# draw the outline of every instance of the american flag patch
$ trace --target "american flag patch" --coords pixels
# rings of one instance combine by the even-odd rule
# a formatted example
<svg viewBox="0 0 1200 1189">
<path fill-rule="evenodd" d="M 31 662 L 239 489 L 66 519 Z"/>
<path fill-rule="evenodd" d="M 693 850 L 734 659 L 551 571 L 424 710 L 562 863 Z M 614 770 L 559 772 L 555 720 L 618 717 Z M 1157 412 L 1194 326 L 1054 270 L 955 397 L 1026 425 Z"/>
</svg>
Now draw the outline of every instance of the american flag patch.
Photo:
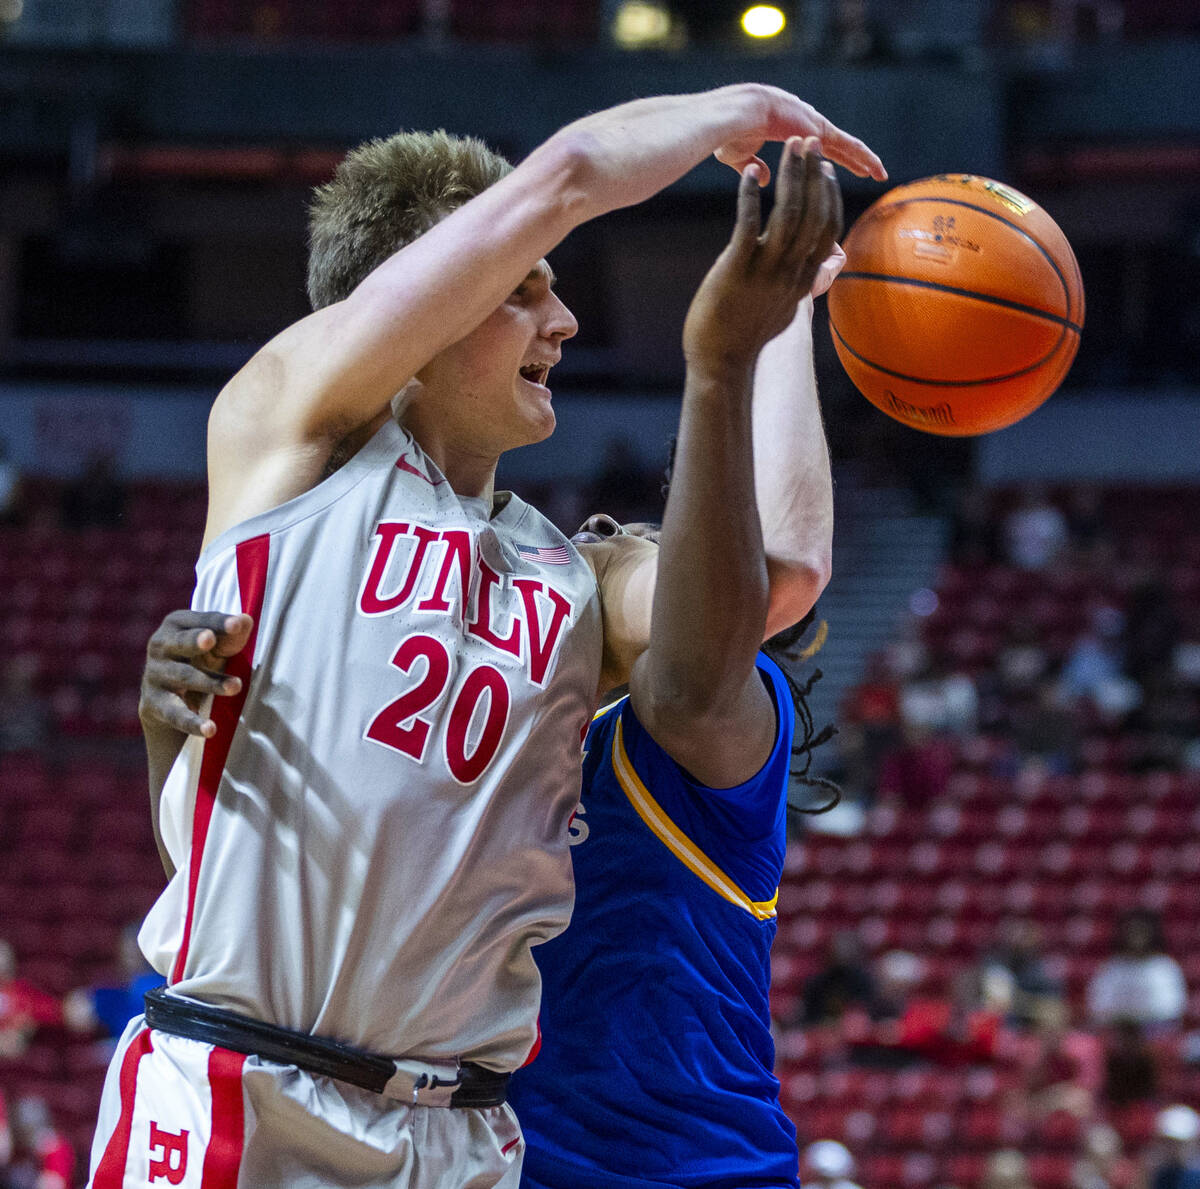
<svg viewBox="0 0 1200 1189">
<path fill-rule="evenodd" d="M 540 564 L 555 565 L 569 565 L 571 560 L 569 548 L 564 544 L 551 547 L 544 547 L 516 544 L 517 553 L 524 559 Z"/>
</svg>

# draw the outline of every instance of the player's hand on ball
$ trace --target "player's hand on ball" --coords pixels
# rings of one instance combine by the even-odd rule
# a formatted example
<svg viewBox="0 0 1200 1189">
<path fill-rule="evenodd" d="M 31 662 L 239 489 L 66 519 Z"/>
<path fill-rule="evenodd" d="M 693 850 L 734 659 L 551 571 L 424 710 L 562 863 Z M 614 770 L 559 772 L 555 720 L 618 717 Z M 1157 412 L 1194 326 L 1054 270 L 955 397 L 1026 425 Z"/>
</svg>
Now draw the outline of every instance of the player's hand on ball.
<svg viewBox="0 0 1200 1189">
<path fill-rule="evenodd" d="M 731 240 L 703 281 L 690 306 L 684 328 L 684 351 L 690 366 L 721 365 L 752 365 L 763 345 L 784 330 L 794 318 L 798 303 L 815 290 L 824 267 L 827 271 L 842 229 L 842 200 L 832 167 L 821 155 L 813 138 L 803 141 L 793 138 L 785 144 L 780 164 L 775 204 L 763 229 L 756 166 L 747 167 L 739 187 L 737 219 Z"/>
<path fill-rule="evenodd" d="M 216 732 L 215 722 L 197 712 L 208 694 L 229 696 L 241 691 L 241 680 L 236 677 L 224 677 L 222 673 L 226 660 L 240 652 L 248 642 L 253 626 L 251 616 L 188 611 L 171 612 L 150 638 L 140 691 L 139 714 L 143 722 L 158 721 L 187 734 L 211 738 Z"/>
</svg>

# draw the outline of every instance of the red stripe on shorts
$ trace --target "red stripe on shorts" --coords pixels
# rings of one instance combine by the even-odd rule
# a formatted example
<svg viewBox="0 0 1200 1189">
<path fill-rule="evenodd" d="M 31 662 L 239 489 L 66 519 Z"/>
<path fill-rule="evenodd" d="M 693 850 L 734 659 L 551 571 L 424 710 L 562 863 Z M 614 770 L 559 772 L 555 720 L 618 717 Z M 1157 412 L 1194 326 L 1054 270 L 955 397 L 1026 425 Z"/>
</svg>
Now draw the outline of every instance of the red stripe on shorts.
<svg viewBox="0 0 1200 1189">
<path fill-rule="evenodd" d="M 124 1180 L 132 1129 L 138 1069 L 141 1058 L 152 1051 L 151 1032 L 146 1028 L 136 1036 L 127 1049 L 123 1059 L 119 1076 L 120 1116 L 96 1170 L 92 1183 L 92 1189 L 122 1189 Z"/>
<path fill-rule="evenodd" d="M 214 697 L 211 716 L 217 728 L 214 737 L 205 743 L 194 809 L 191 850 L 188 878 L 188 897 L 182 942 L 172 969 L 170 981 L 173 985 L 182 978 L 189 947 L 200 867 L 208 829 L 231 743 L 247 697 L 261 611 L 263 603 L 270 548 L 269 533 L 239 543 L 236 548 L 236 561 L 242 611 L 254 617 L 254 626 L 245 649 L 227 662 L 226 673 L 241 678 L 242 685 L 238 695 Z"/>
<path fill-rule="evenodd" d="M 214 1047 L 209 1057 L 208 1074 L 211 1093 L 212 1129 L 202 1168 L 201 1189 L 236 1189 L 244 1142 L 244 1112 L 241 1076 L 245 1055 Z"/>
</svg>

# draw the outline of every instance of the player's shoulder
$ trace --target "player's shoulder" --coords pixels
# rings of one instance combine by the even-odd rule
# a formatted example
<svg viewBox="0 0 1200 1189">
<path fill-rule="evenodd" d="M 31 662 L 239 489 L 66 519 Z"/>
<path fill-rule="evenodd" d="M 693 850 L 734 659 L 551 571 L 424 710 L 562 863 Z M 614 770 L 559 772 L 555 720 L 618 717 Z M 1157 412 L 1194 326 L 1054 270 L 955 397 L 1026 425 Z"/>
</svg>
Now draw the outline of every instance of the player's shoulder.
<svg viewBox="0 0 1200 1189">
<path fill-rule="evenodd" d="M 327 511 L 366 481 L 368 488 L 391 482 L 400 475 L 392 465 L 411 440 L 395 422 L 389 419 L 378 426 L 371 435 L 340 467 L 314 477 L 296 472 L 273 487 L 269 486 L 216 512 L 212 505 L 214 496 L 210 490 L 210 514 L 200 558 L 201 566 L 249 539 L 259 536 L 278 533 Z"/>
<path fill-rule="evenodd" d="M 761 649 L 756 658 L 756 667 L 771 696 L 776 712 L 776 738 L 771 757 L 785 744 L 789 750 L 795 716 L 795 705 L 789 681 L 777 662 Z M 686 771 L 654 737 L 640 718 L 630 700 L 626 698 L 617 709 L 622 737 L 636 744 L 638 753 L 652 760 L 675 768 L 686 776 Z M 697 788 L 704 788 L 688 776 L 688 780 Z"/>
</svg>

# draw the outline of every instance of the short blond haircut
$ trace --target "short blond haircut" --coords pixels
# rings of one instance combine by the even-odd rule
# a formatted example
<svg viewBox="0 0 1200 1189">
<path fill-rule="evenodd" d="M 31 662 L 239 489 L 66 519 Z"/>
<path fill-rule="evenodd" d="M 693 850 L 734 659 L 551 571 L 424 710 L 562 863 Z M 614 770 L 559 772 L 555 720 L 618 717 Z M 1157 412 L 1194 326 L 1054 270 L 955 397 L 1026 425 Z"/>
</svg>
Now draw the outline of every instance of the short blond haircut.
<svg viewBox="0 0 1200 1189">
<path fill-rule="evenodd" d="M 350 152 L 338 166 L 332 179 L 315 190 L 309 212 L 309 247 L 307 291 L 314 310 L 345 299 L 369 273 L 444 217 L 510 172 L 512 165 L 476 138 L 457 137 L 440 130 L 432 132 L 406 132 L 365 142 Z"/>
</svg>

